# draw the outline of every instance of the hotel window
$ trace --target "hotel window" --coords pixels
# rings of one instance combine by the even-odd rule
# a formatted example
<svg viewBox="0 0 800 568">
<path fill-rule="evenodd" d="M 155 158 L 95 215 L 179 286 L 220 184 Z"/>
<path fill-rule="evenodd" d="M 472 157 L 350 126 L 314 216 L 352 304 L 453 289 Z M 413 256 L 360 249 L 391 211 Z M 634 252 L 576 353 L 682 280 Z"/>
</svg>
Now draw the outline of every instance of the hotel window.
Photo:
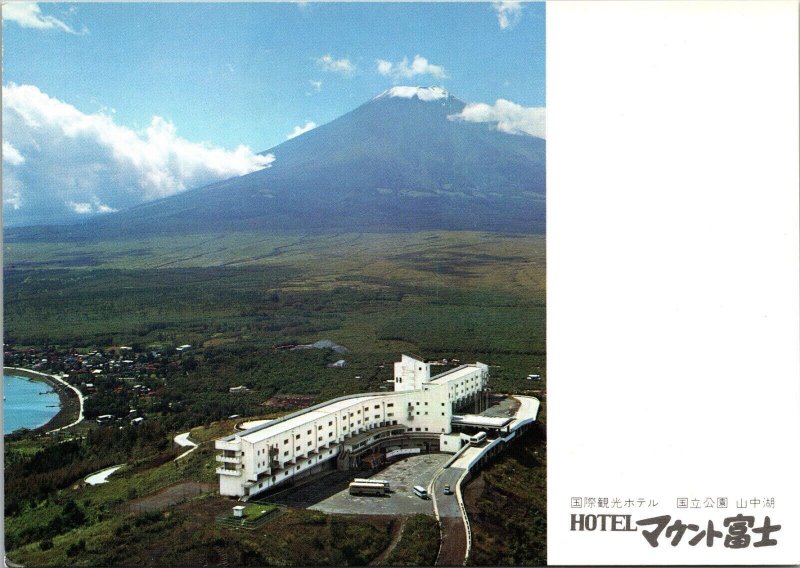
<svg viewBox="0 0 800 568">
<path fill-rule="evenodd" d="M 332 426 L 333 422 L 331 421 L 329 421 L 328 426 Z"/>
<path fill-rule="evenodd" d="M 298 451 L 299 452 L 301 448 L 302 447 L 298 445 L 297 447 L 296 445 L 296 451 Z"/>
<path fill-rule="evenodd" d="M 322 425 L 318 425 L 318 430 L 321 430 L 322 429 Z"/>
<path fill-rule="evenodd" d="M 297 434 L 296 437 L 296 439 L 300 439 L 300 434 Z"/>
<path fill-rule="evenodd" d="M 311 446 L 312 445 L 312 441 L 308 441 L 307 444 L 307 446 Z"/>
<path fill-rule="evenodd" d="M 387 408 L 395 406 L 394 405 L 394 403 L 387 403 Z"/>
<path fill-rule="evenodd" d="M 311 435 L 312 431 L 313 430 L 308 430 L 307 433 L 307 435 Z"/>
<path fill-rule="evenodd" d="M 375 405 L 374 407 L 375 409 L 379 409 L 380 407 L 380 405 Z"/>
<path fill-rule="evenodd" d="M 286 438 L 283 443 L 286 444 L 290 443 L 289 442 L 288 438 L 287 440 Z"/>
<path fill-rule="evenodd" d="M 323 438 L 322 436 L 319 436 L 318 439 L 319 442 L 321 442 Z"/>
<path fill-rule="evenodd" d="M 333 432 L 329 432 L 328 436 L 329 438 L 334 436 Z"/>
</svg>

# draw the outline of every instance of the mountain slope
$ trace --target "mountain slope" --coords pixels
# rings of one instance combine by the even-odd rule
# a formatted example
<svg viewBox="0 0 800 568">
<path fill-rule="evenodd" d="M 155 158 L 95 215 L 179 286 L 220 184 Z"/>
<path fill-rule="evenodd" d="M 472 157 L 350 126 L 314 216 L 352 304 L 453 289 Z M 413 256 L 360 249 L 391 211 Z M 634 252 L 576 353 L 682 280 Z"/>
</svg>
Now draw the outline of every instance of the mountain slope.
<svg viewBox="0 0 800 568">
<path fill-rule="evenodd" d="M 243 229 L 286 230 L 383 230 L 466 229 L 521 232 L 542 232 L 544 228 L 545 182 L 545 143 L 542 139 L 499 132 L 488 125 L 469 123 L 448 118 L 464 109 L 465 103 L 440 89 L 395 87 L 339 118 L 266 151 L 276 157 L 272 167 L 89 221 L 92 235 L 106 237 L 159 233 Z M 75 225 L 65 230 L 76 235 L 86 230 Z"/>
</svg>

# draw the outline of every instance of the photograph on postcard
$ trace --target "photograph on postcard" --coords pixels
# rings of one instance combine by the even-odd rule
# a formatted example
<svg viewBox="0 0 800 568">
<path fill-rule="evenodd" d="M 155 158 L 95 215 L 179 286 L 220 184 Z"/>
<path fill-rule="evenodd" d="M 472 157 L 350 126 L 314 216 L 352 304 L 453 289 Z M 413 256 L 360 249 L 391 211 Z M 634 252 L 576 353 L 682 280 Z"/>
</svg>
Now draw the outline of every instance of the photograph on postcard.
<svg viewBox="0 0 800 568">
<path fill-rule="evenodd" d="M 544 565 L 547 561 L 545 4 L 501 1 L 481 3 L 4 3 L 3 30 L 4 543 L 8 566 L 457 565 Z"/>
</svg>

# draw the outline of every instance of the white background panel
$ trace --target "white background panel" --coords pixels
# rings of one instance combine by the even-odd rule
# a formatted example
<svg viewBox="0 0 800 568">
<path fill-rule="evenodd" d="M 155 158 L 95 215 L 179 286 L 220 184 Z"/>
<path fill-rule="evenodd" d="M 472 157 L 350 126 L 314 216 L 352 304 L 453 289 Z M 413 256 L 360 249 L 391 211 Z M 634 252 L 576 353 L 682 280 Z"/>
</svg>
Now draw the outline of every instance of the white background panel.
<svg viewBox="0 0 800 568">
<path fill-rule="evenodd" d="M 800 501 L 798 497 L 800 426 L 800 255 L 798 226 L 798 18 L 796 2 L 648 2 L 555 2 L 547 4 L 548 104 L 548 551 L 550 564 L 771 564 L 800 562 Z M 766 515 L 782 526 L 776 547 L 728 549 L 719 538 L 712 547 L 687 545 L 691 533 L 674 549 L 662 534 L 660 547 L 652 549 L 640 533 L 570 532 L 570 513 L 593 511 L 570 509 L 571 496 L 654 498 L 660 507 L 595 511 L 633 514 L 635 519 L 663 514 L 704 525 L 710 518 L 723 533 L 722 520 L 739 512 L 755 515 L 758 526 Z M 729 509 L 676 509 L 676 497 L 728 497 Z M 737 498 L 775 497 L 775 509 L 735 509 Z"/>
</svg>

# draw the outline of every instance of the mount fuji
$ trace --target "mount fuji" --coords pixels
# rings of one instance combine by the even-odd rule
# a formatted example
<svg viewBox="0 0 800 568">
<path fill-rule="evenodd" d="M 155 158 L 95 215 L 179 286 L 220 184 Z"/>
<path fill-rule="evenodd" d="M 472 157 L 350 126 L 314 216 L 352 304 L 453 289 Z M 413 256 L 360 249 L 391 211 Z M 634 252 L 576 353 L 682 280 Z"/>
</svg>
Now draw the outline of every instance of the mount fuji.
<svg viewBox="0 0 800 568">
<path fill-rule="evenodd" d="M 10 230 L 6 238 L 23 237 L 55 231 L 63 238 L 107 238 L 238 230 L 279 231 L 371 231 L 466 230 L 543 233 L 545 225 L 545 139 L 499 131 L 494 124 L 469 122 L 457 118 L 467 104 L 439 87 L 396 87 L 384 92 L 345 115 L 265 151 L 275 157 L 271 167 L 121 211 L 91 218 L 79 224 Z"/>
</svg>

